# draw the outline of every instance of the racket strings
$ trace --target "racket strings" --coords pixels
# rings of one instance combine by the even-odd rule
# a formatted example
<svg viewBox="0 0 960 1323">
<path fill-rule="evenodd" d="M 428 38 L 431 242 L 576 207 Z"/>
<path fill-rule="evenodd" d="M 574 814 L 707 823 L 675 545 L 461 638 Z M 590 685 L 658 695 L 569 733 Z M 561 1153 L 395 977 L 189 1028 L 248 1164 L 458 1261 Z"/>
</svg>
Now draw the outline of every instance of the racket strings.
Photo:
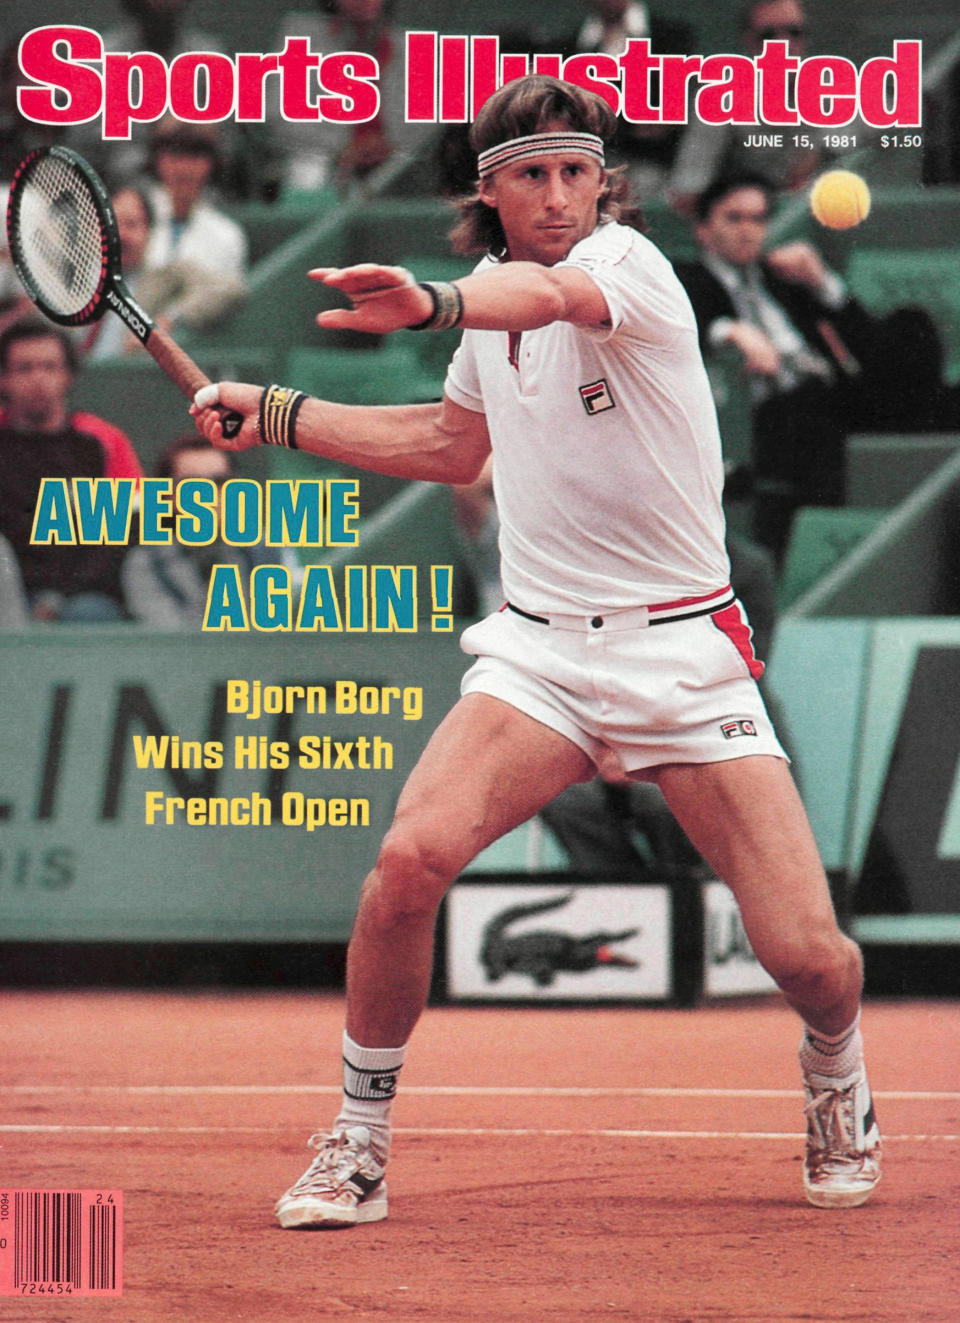
<svg viewBox="0 0 960 1323">
<path fill-rule="evenodd" d="M 23 186 L 20 203 L 19 256 L 28 276 L 46 303 L 61 315 L 76 315 L 89 304 L 101 285 L 104 272 L 102 224 L 97 206 L 83 176 L 68 162 L 46 156 L 39 161 Z"/>
</svg>

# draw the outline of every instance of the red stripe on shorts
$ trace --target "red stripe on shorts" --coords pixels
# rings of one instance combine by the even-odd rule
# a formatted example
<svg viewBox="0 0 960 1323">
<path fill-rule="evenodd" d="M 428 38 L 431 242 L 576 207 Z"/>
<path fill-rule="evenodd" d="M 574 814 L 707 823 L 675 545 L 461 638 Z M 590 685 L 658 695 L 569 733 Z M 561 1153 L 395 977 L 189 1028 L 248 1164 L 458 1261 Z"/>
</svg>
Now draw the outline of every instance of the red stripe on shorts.
<svg viewBox="0 0 960 1323">
<path fill-rule="evenodd" d="M 709 602 L 713 598 L 720 597 L 731 593 L 732 589 L 730 583 L 723 588 L 702 596 L 690 597 L 666 603 L 660 603 L 649 606 L 648 610 L 652 613 L 678 609 Z"/>
<path fill-rule="evenodd" d="M 764 664 L 757 658 L 752 645 L 752 633 L 743 616 L 739 604 L 735 603 L 710 615 L 714 625 L 732 641 L 746 664 L 753 679 L 758 680 L 764 672 Z"/>
</svg>

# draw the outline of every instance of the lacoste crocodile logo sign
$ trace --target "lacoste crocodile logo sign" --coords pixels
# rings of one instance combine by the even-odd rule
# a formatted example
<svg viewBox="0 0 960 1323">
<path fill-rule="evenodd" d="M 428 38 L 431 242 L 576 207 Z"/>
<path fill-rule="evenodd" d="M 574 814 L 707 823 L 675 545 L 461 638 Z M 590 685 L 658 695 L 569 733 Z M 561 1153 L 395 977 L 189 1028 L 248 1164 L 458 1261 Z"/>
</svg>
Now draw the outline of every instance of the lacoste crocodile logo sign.
<svg viewBox="0 0 960 1323">
<path fill-rule="evenodd" d="M 571 891 L 561 896 L 534 903 L 510 907 L 488 921 L 482 935 L 480 957 L 489 982 L 495 982 L 509 972 L 528 975 L 538 987 L 550 986 L 560 972 L 583 973 L 603 967 L 636 968 L 639 962 L 611 950 L 612 944 L 625 941 L 639 934 L 639 927 L 615 932 L 600 931 L 578 936 L 551 929 L 528 930 L 511 936 L 507 931 L 510 926 L 526 917 L 562 908 L 571 901 L 575 893 Z"/>
</svg>

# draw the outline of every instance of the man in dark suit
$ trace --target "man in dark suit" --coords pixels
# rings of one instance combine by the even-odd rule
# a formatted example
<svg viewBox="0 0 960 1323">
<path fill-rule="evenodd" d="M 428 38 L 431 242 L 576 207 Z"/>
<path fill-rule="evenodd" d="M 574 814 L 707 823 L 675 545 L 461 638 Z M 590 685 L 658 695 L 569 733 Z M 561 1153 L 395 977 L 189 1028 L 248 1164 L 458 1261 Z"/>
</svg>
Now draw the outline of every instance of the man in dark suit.
<svg viewBox="0 0 960 1323">
<path fill-rule="evenodd" d="M 772 191 L 760 176 L 742 175 L 716 181 L 697 200 L 695 233 L 702 253 L 699 262 L 677 264 L 677 271 L 692 301 L 705 353 L 729 343 L 742 355 L 753 404 L 754 535 L 780 559 L 785 548 L 793 513 L 801 505 L 840 505 L 845 495 L 844 455 L 845 437 L 864 418 L 863 392 L 864 368 L 877 357 L 878 324 L 848 293 L 840 277 L 828 269 L 812 245 L 796 241 L 764 253 Z"/>
</svg>

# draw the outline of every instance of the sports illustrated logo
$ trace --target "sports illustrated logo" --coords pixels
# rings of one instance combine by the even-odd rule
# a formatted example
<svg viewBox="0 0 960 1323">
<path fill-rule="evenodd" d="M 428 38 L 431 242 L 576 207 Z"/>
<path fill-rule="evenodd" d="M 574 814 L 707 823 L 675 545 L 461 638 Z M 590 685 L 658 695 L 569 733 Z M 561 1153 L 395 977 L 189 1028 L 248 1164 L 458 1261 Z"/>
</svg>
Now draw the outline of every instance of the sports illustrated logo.
<svg viewBox="0 0 960 1323">
<path fill-rule="evenodd" d="M 616 407 L 605 378 L 579 387 L 579 393 L 587 413 L 591 416 Z"/>
<path fill-rule="evenodd" d="M 746 719 L 744 720 L 734 720 L 723 723 L 720 728 L 725 739 L 731 739 L 743 736 L 757 736 L 756 724 L 752 720 Z"/>
</svg>

